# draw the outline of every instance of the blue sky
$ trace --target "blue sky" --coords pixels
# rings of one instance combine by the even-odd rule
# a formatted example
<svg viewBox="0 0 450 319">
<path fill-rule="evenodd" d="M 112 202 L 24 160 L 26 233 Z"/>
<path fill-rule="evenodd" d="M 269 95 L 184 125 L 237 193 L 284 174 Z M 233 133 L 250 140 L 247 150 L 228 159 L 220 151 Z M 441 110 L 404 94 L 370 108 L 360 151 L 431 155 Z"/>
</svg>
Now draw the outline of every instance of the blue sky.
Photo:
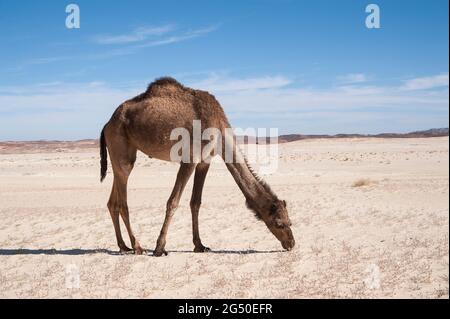
<svg viewBox="0 0 450 319">
<path fill-rule="evenodd" d="M 142 91 L 156 77 L 170 74 L 186 85 L 211 91 L 220 100 L 234 127 L 277 127 L 280 133 L 357 133 L 402 132 L 439 127 L 448 127 L 449 74 L 448 55 L 448 1 L 405 1 L 320 0 L 316 1 L 283 0 L 235 1 L 111 1 L 99 0 L 61 1 L 1 0 L 0 8 L 0 140 L 71 139 L 95 138 L 116 107 L 124 100 Z M 370 3 L 378 4 L 381 11 L 381 29 L 367 29 L 365 7 Z M 67 29 L 65 8 L 70 2 L 80 6 L 80 29 Z"/>
</svg>

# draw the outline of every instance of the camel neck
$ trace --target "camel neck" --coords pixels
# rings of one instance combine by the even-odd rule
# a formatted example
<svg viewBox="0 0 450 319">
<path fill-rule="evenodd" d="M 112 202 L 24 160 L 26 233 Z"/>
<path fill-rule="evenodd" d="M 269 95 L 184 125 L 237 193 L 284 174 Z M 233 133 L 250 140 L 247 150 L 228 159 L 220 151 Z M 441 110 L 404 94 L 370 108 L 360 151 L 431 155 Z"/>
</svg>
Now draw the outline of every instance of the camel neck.
<svg viewBox="0 0 450 319">
<path fill-rule="evenodd" d="M 244 156 L 241 152 L 236 142 L 236 137 L 232 134 L 225 134 L 223 141 L 224 160 L 227 167 L 246 199 L 254 207 L 265 208 L 269 207 L 276 199 L 276 195 L 271 191 L 269 186 L 256 175 L 249 166 Z"/>
<path fill-rule="evenodd" d="M 237 184 L 244 195 L 247 201 L 255 203 L 260 207 L 270 207 L 271 203 L 275 200 L 275 196 L 272 192 L 268 190 L 268 186 L 263 183 L 251 170 L 248 166 L 246 162 L 242 163 L 226 163 L 227 167 L 234 179 Z"/>
</svg>

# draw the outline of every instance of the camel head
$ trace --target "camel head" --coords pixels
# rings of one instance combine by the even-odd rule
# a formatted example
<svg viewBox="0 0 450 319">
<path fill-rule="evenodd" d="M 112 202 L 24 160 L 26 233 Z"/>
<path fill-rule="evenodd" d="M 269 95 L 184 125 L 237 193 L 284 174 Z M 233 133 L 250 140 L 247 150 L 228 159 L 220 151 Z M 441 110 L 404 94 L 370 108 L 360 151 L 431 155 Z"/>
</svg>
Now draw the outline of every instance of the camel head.
<svg viewBox="0 0 450 319">
<path fill-rule="evenodd" d="M 257 218 L 263 220 L 266 225 L 275 237 L 280 241 L 283 248 L 287 250 L 291 250 L 295 246 L 295 242 L 291 228 L 292 223 L 289 218 L 287 208 L 286 201 L 276 199 L 269 207 L 268 209 L 260 208 L 259 209 L 255 207 L 257 205 L 251 205 L 249 201 L 247 201 L 247 205 L 250 209 L 254 211 Z"/>
</svg>

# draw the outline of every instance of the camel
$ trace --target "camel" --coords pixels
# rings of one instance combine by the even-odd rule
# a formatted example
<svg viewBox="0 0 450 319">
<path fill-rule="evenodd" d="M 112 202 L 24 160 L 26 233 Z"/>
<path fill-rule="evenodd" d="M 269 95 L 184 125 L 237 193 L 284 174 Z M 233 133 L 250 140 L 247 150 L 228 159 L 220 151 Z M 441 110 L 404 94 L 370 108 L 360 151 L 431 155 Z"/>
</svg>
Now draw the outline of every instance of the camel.
<svg viewBox="0 0 450 319">
<path fill-rule="evenodd" d="M 104 180 L 107 170 L 107 156 L 109 152 L 114 178 L 110 197 L 107 204 L 113 223 L 118 247 L 121 253 L 133 252 L 141 255 L 144 251 L 132 230 L 127 203 L 127 182 L 136 160 L 137 149 L 152 158 L 171 162 L 170 150 L 177 141 L 169 139 L 174 128 L 185 128 L 192 134 L 193 120 L 200 120 L 202 128 L 215 128 L 222 132 L 231 127 L 221 106 L 214 96 L 205 91 L 192 89 L 184 86 L 171 77 L 162 77 L 150 84 L 145 92 L 121 104 L 115 111 L 102 130 L 100 140 L 101 172 L 100 181 Z M 285 200 L 279 199 L 271 189 L 251 168 L 246 161 L 232 161 L 225 164 L 245 197 L 247 207 L 254 212 L 257 218 L 263 221 L 285 250 L 291 250 L 295 244 Z M 167 255 L 165 248 L 168 229 L 175 211 L 179 204 L 180 198 L 189 179 L 195 170 L 193 189 L 190 204 L 191 209 L 194 252 L 206 252 L 211 250 L 201 242 L 198 219 L 204 183 L 210 164 L 204 160 L 181 161 L 174 186 L 166 206 L 165 218 L 153 254 L 155 256 Z M 127 247 L 121 235 L 119 220 L 120 214 L 128 233 L 132 248 Z M 243 156 L 236 145 L 232 145 L 235 158 Z M 221 144 L 230 147 L 230 141 L 224 138 Z M 236 144 L 233 138 L 231 144 Z"/>
</svg>

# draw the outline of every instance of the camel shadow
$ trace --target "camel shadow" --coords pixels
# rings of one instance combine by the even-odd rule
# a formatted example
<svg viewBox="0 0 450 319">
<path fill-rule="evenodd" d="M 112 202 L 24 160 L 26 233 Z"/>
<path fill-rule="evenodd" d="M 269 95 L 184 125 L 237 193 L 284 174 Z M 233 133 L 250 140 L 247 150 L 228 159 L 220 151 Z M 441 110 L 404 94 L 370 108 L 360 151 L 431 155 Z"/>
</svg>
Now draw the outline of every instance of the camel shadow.
<svg viewBox="0 0 450 319">
<path fill-rule="evenodd" d="M 74 256 L 79 255 L 88 255 L 100 253 L 111 255 L 119 255 L 119 251 L 113 251 L 106 249 L 0 249 L 0 256 L 26 255 L 70 255 Z"/>
<path fill-rule="evenodd" d="M 235 254 L 239 255 L 254 254 L 267 254 L 278 253 L 287 252 L 284 250 L 256 250 L 249 249 L 245 250 L 213 250 L 203 253 L 206 254 Z M 172 251 L 168 251 L 168 253 L 194 253 L 193 251 L 189 250 L 170 250 Z"/>
<path fill-rule="evenodd" d="M 128 254 L 122 254 L 118 251 L 114 251 L 106 249 L 0 249 L 0 256 L 28 255 L 68 255 L 72 256 L 85 255 L 100 254 L 115 255 L 119 256 Z M 204 253 L 207 254 L 234 254 L 238 255 L 257 254 L 266 254 L 286 252 L 283 250 L 261 250 L 263 251 L 255 250 L 248 249 L 246 250 L 214 250 Z M 171 250 L 167 253 L 190 253 L 194 254 L 194 252 L 190 250 Z M 152 251 L 147 251 L 147 256 L 152 256 Z"/>
</svg>

